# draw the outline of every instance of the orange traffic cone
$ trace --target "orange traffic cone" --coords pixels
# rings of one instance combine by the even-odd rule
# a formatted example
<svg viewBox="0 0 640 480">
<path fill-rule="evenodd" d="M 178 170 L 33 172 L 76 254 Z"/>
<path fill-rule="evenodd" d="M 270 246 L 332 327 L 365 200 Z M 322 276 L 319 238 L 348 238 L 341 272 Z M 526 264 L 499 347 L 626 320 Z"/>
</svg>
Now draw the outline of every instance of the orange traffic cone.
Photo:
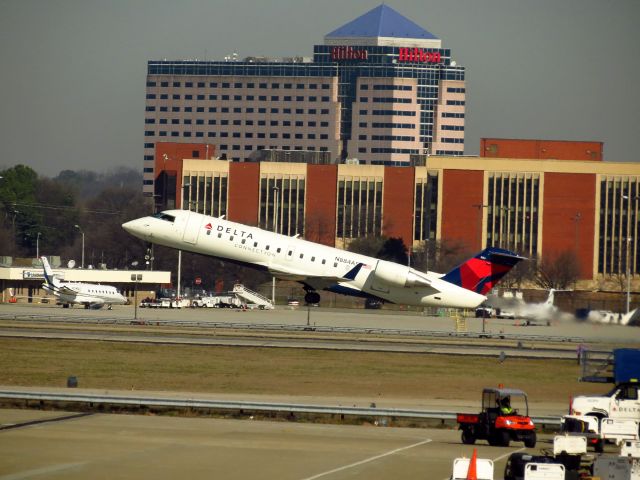
<svg viewBox="0 0 640 480">
<path fill-rule="evenodd" d="M 477 469 L 476 465 L 477 461 L 477 450 L 475 447 L 470 461 L 468 470 L 466 480 L 477 480 Z"/>
</svg>

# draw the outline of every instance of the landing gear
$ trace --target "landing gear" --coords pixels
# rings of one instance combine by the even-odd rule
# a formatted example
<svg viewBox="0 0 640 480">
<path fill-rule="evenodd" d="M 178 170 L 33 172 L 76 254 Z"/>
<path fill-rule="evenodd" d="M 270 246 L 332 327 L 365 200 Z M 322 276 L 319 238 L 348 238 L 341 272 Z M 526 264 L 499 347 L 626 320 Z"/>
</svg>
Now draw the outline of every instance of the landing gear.
<svg viewBox="0 0 640 480">
<path fill-rule="evenodd" d="M 311 290 L 306 292 L 304 299 L 307 304 L 315 304 L 320 302 L 320 295 L 315 291 Z"/>
</svg>

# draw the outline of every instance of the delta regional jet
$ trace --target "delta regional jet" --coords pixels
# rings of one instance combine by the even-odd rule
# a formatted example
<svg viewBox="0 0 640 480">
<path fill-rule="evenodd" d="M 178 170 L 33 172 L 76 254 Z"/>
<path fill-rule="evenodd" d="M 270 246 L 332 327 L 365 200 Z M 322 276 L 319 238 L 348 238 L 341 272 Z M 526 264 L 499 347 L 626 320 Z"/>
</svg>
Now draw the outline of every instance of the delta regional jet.
<svg viewBox="0 0 640 480">
<path fill-rule="evenodd" d="M 74 282 L 63 282 L 54 276 L 49 263 L 46 257 L 40 257 L 43 264 L 45 283 L 42 285 L 44 290 L 51 293 L 58 298 L 66 309 L 71 304 L 81 304 L 87 308 L 100 308 L 106 304 L 110 310 L 113 304 L 123 304 L 128 301 L 114 286 Z"/>
<path fill-rule="evenodd" d="M 407 266 L 339 249 L 233 222 L 185 210 L 169 210 L 122 224 L 123 228 L 132 235 L 149 242 L 231 261 L 267 271 L 276 278 L 296 281 L 302 284 L 306 292 L 305 299 L 306 303 L 318 303 L 320 299 L 319 291 L 324 290 L 353 296 L 374 298 L 397 304 L 459 308 L 475 308 L 487 299 L 485 294 L 515 265 L 524 258 L 512 252 L 489 247 L 445 275 L 432 272 L 422 272 Z"/>
</svg>

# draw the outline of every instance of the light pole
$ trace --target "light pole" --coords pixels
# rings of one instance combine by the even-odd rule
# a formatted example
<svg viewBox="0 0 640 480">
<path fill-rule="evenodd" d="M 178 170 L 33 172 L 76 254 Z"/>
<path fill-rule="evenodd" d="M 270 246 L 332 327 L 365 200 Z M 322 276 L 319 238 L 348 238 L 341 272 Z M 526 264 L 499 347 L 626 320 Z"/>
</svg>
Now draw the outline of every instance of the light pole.
<svg viewBox="0 0 640 480">
<path fill-rule="evenodd" d="M 181 267 L 182 259 L 181 261 L 182 254 L 182 250 L 178 249 L 178 264 L 177 283 L 176 300 L 179 300 L 180 296 L 181 286 Z M 184 198 L 184 189 L 190 187 L 190 184 L 183 184 L 182 187 L 182 198 Z M 190 211 L 191 200 L 190 197 L 187 203 L 188 210 Z M 184 206 L 181 200 L 181 209 L 184 209 Z"/>
<path fill-rule="evenodd" d="M 85 258 L 85 235 L 81 227 L 77 224 L 73 225 L 79 230 L 82 236 L 82 249 L 81 266 L 84 270 Z"/>
<path fill-rule="evenodd" d="M 41 235 L 41 232 L 37 232 L 36 247 L 36 258 L 40 259 L 39 252 L 39 239 Z"/>
<path fill-rule="evenodd" d="M 273 228 L 275 233 L 278 233 L 279 204 L 279 187 L 275 186 L 272 189 L 274 197 L 274 211 L 273 216 L 274 214 Z M 272 278 L 272 303 L 275 307 L 276 300 L 275 299 L 276 283 L 276 279 L 274 275 Z"/>
</svg>

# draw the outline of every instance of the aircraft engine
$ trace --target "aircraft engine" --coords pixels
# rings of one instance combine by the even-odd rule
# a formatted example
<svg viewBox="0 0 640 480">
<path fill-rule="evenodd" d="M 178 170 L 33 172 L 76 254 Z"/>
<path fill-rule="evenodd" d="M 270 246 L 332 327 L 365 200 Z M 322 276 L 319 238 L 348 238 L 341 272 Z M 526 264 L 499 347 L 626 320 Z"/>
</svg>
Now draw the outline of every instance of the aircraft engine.
<svg viewBox="0 0 640 480">
<path fill-rule="evenodd" d="M 431 282 L 422 274 L 406 266 L 383 260 L 379 260 L 376 267 L 375 272 L 375 278 L 390 285 L 404 288 L 405 287 L 419 287 L 430 286 Z"/>
</svg>

